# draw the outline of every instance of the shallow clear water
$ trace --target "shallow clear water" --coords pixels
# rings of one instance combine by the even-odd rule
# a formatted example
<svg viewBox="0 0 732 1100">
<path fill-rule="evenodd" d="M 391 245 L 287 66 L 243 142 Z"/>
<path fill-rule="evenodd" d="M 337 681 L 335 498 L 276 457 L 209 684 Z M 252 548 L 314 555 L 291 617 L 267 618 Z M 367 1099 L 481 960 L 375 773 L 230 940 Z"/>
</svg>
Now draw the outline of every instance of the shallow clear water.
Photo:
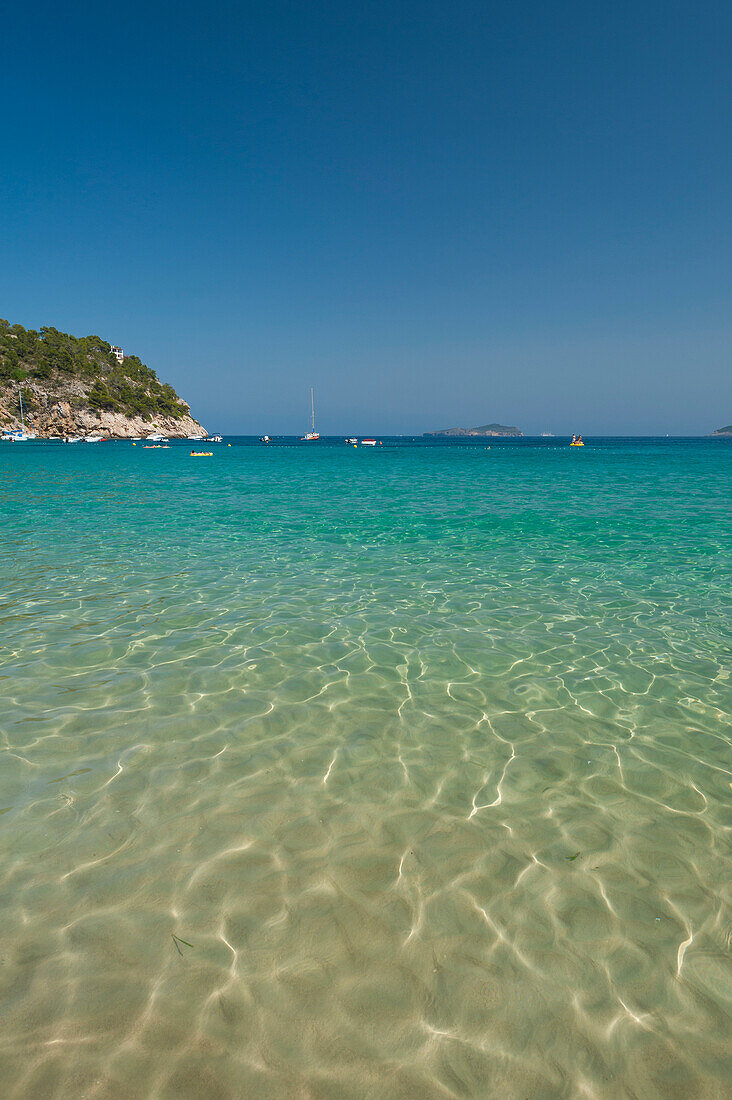
<svg viewBox="0 0 732 1100">
<path fill-rule="evenodd" d="M 388 444 L 370 451 L 337 445 L 217 447 L 213 459 L 190 461 L 186 445 L 153 452 L 129 445 L 0 444 L 0 609 L 3 643 L 0 781 L 0 1071 L 6 1097 L 721 1097 L 729 1094 L 729 859 L 732 551 L 730 543 L 732 444 L 722 441 L 596 441 L 579 453 L 551 440 L 477 445 Z"/>
</svg>

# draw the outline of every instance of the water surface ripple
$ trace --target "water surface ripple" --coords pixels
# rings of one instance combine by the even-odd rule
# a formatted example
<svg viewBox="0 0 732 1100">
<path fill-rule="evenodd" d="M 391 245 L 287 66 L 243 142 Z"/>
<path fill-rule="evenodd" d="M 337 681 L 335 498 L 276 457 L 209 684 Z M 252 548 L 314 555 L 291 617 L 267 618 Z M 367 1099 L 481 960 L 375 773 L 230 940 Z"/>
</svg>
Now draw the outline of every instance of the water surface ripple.
<svg viewBox="0 0 732 1100">
<path fill-rule="evenodd" d="M 720 441 L 597 441 L 578 454 L 556 442 L 491 446 L 425 446 L 391 443 L 370 451 L 334 445 L 218 448 L 213 460 L 191 462 L 184 447 L 1 445 L 0 613 L 3 639 L 0 793 L 1 997 L 0 1067 L 7 1097 L 208 1098 L 693 1097 L 729 1096 L 730 948 L 730 613 L 732 574 L 729 519 L 732 446 Z"/>
</svg>

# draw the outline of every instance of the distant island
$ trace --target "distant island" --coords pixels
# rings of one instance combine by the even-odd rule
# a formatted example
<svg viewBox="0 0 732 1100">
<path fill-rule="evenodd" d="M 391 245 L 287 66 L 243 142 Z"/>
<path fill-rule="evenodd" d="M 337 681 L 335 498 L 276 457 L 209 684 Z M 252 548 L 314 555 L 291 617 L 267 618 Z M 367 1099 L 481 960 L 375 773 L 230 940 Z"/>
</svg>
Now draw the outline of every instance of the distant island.
<svg viewBox="0 0 732 1100">
<path fill-rule="evenodd" d="M 493 423 L 473 428 L 454 428 L 424 433 L 425 437 L 522 437 L 524 433 L 516 427 Z"/>
<path fill-rule="evenodd" d="M 75 337 L 48 326 L 34 331 L 0 318 L 0 423 L 4 427 L 20 426 L 20 398 L 22 394 L 26 426 L 30 425 L 39 437 L 96 433 L 121 438 L 144 435 L 155 431 L 178 437 L 207 433 L 191 415 L 189 405 L 180 398 L 172 386 L 159 381 L 155 372 L 134 355 L 125 355 L 122 349 L 111 345 L 97 336 Z"/>
<path fill-rule="evenodd" d="M 732 436 L 732 425 L 728 425 L 717 429 L 710 434 L 713 436 Z"/>
</svg>

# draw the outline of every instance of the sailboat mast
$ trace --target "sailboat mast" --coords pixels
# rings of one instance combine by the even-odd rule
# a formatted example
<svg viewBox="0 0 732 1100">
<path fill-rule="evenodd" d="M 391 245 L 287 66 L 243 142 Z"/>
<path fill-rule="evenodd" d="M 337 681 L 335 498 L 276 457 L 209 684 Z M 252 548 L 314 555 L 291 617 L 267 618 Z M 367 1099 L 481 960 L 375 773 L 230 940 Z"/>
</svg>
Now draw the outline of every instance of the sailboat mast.
<svg viewBox="0 0 732 1100">
<path fill-rule="evenodd" d="M 312 386 L 311 389 L 311 429 L 314 434 L 315 431 L 314 405 L 314 391 Z"/>
<path fill-rule="evenodd" d="M 23 410 L 22 391 L 19 385 L 19 400 L 20 406 L 21 428 L 24 433 L 24 423 Z"/>
</svg>

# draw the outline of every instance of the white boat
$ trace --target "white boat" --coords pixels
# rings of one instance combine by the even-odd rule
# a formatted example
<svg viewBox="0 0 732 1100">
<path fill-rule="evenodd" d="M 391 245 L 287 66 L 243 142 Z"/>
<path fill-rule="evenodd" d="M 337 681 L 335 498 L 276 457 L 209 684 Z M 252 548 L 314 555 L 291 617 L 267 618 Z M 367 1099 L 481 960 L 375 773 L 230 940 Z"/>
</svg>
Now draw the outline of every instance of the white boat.
<svg viewBox="0 0 732 1100">
<path fill-rule="evenodd" d="M 542 432 L 540 437 L 554 437 L 554 433 L 548 432 Z"/>
<path fill-rule="evenodd" d="M 268 443 L 272 441 L 268 435 L 263 435 L 265 436 L 260 437 L 260 442 L 263 443 Z"/>
<path fill-rule="evenodd" d="M 103 437 L 95 433 L 93 433 L 85 436 L 84 437 L 83 441 L 87 443 L 96 443 L 105 441 Z"/>
<path fill-rule="evenodd" d="M 6 429 L 2 434 L 3 441 L 20 442 L 37 439 L 36 433 L 25 429 L 22 393 L 19 386 L 19 402 L 21 425 L 21 429 Z"/>
<path fill-rule="evenodd" d="M 311 430 L 304 435 L 301 439 L 303 441 L 318 441 L 320 437 L 319 433 L 315 429 L 314 402 L 314 391 L 312 386 L 310 390 L 311 394 Z"/>
<path fill-rule="evenodd" d="M 358 441 L 356 437 L 347 437 L 344 442 L 348 445 L 357 445 Z"/>
<path fill-rule="evenodd" d="M 211 442 L 220 443 L 223 441 L 223 437 L 219 434 L 210 436 L 204 438 L 206 442 Z"/>
<path fill-rule="evenodd" d="M 146 437 L 146 442 L 151 443 L 168 443 L 169 439 L 163 435 L 159 433 L 153 433 Z"/>
<path fill-rule="evenodd" d="M 64 438 L 64 443 L 79 443 L 85 440 L 80 436 L 69 436 Z"/>
<path fill-rule="evenodd" d="M 361 446 L 376 446 L 376 440 L 368 438 L 369 439 L 361 439 Z"/>
<path fill-rule="evenodd" d="M 190 441 L 194 441 L 198 442 L 207 440 L 205 434 L 197 434 L 195 435 L 191 435 L 186 438 Z"/>
</svg>

